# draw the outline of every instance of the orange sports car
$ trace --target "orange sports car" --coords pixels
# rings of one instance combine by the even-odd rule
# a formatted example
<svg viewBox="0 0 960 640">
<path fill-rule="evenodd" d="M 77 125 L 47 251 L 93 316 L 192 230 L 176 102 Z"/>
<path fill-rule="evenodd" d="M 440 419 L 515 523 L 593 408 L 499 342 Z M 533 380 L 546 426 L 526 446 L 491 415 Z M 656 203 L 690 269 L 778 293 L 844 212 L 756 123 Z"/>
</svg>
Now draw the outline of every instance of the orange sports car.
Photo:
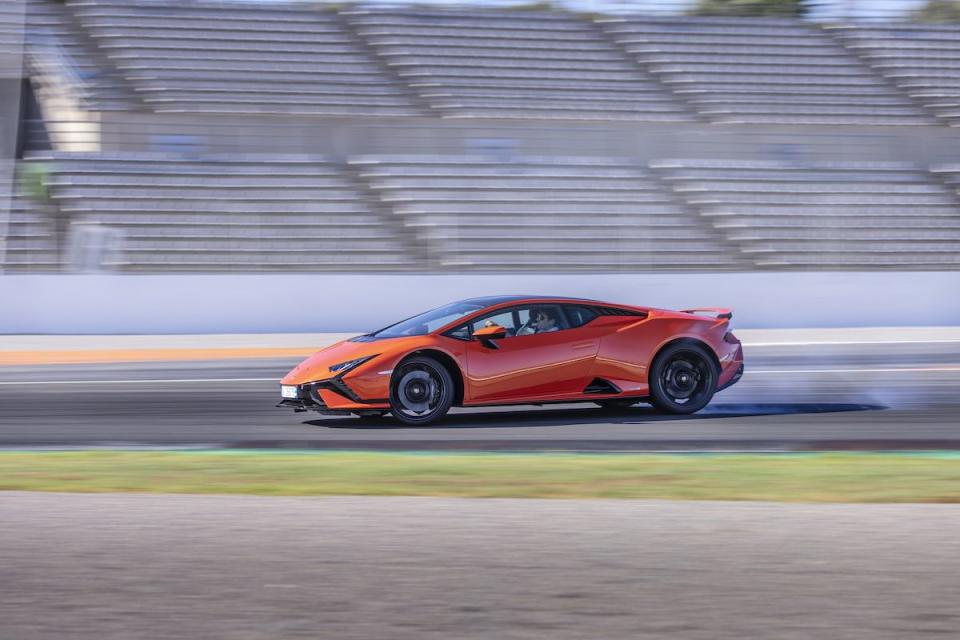
<svg viewBox="0 0 960 640">
<path fill-rule="evenodd" d="M 729 331 L 730 310 L 716 308 L 673 311 L 570 298 L 522 296 L 502 296 L 462 300 L 410 318 L 374 332 L 336 343 L 309 357 L 281 380 L 281 406 L 324 413 L 350 413 L 372 417 L 389 413 L 402 423 L 422 426 L 442 418 L 452 406 L 535 404 L 590 401 L 607 408 L 620 408 L 644 401 L 670 413 L 689 414 L 706 406 L 714 393 L 735 383 L 744 372 L 741 342 Z"/>
</svg>

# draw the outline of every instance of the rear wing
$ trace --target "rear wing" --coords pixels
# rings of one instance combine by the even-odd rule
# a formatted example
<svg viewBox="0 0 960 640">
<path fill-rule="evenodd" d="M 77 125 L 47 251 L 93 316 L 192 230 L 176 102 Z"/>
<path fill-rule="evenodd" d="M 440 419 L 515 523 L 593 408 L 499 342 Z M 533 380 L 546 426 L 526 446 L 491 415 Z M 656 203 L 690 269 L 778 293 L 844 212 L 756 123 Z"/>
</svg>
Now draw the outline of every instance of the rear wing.
<svg viewBox="0 0 960 640">
<path fill-rule="evenodd" d="M 728 321 L 732 319 L 732 310 L 728 308 L 710 307 L 702 308 L 683 310 L 682 312 L 684 313 L 709 316 L 714 317 L 719 320 L 726 320 Z"/>
</svg>

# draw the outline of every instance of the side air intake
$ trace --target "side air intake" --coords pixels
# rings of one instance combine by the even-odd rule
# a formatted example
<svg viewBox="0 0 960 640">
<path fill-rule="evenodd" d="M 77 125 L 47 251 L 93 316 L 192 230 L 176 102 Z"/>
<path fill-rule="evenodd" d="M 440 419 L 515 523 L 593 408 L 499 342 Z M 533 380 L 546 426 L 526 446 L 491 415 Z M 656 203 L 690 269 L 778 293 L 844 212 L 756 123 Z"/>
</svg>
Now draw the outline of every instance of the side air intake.
<svg viewBox="0 0 960 640">
<path fill-rule="evenodd" d="M 584 394 L 616 394 L 621 392 L 621 389 L 609 381 L 601 378 L 594 378 L 584 390 Z"/>
</svg>

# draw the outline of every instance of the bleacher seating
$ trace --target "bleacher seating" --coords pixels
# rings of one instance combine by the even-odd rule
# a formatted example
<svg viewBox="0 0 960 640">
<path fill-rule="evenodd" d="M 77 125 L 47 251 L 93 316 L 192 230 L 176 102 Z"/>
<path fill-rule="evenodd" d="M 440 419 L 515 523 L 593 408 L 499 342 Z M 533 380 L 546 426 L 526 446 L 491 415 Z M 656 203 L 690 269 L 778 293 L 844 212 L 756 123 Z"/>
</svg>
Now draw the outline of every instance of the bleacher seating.
<svg viewBox="0 0 960 640">
<path fill-rule="evenodd" d="M 170 2 L 92 0 L 73 6 L 80 20 L 150 108 L 158 112 L 269 113 L 338 116 L 408 116 L 420 113 L 405 95 L 402 87 L 386 74 L 341 25 L 336 14 L 298 3 L 255 3 Z"/>
<path fill-rule="evenodd" d="M 88 266 L 136 272 L 303 270 L 573 271 L 777 268 L 960 268 L 960 164 L 921 169 L 930 159 L 952 160 L 949 133 L 919 128 L 915 137 L 887 125 L 960 125 L 960 27 L 892 25 L 820 26 L 799 20 L 695 17 L 594 18 L 556 10 L 346 6 L 335 8 L 296 2 L 255 3 L 230 0 L 26 0 L 29 86 L 24 101 L 46 126 L 44 139 L 60 153 L 26 145 L 52 168 L 52 206 L 16 194 L 2 216 L 6 270 L 45 270 Z M 337 160 L 313 155 L 211 155 L 204 149 L 231 149 L 222 138 L 240 136 L 236 148 L 256 152 L 265 138 L 281 152 L 312 153 L 314 140 Z M 850 157 L 908 158 L 918 164 L 801 164 L 799 158 L 824 156 L 836 148 Z M 15 2 L 0 2 L 0 59 L 16 48 Z M 636 156 L 669 154 L 742 159 L 641 162 Z M 72 222 L 74 243 L 57 231 L 57 220 Z M 452 155 L 464 148 L 490 150 L 490 156 Z M 383 155 L 404 145 L 419 156 Z M 440 119 L 492 119 L 481 123 L 442 123 Z M 143 153 L 152 145 L 182 154 Z M 338 119 L 355 118 L 341 137 Z M 513 155 L 535 149 L 555 156 Z M 100 249 L 82 254 L 85 238 Z M 272 134 L 290 127 L 292 141 Z M 518 119 L 532 123 L 521 136 Z"/>
<path fill-rule="evenodd" d="M 62 263 L 54 230 L 53 211 L 45 211 L 23 196 L 14 196 L 10 203 L 10 212 L 3 265 L 5 271 L 41 272 L 60 270 Z"/>
<path fill-rule="evenodd" d="M 657 19 L 609 18 L 598 21 L 621 47 L 709 120 L 720 123 L 907 125 L 931 124 L 932 120 L 867 66 L 846 52 L 817 27 L 799 21 L 749 18 L 709 18 L 676 17 Z"/>
<path fill-rule="evenodd" d="M 43 207 L 29 199 L 16 188 L 12 162 L 0 163 L 0 233 L 4 233 L 5 239 L 0 265 L 3 271 L 46 271 L 59 269 L 58 253 L 56 249 L 55 228 L 53 217 L 54 211 Z"/>
<path fill-rule="evenodd" d="M 0 5 L 0 78 L 17 78 L 21 76 L 23 45 L 23 31 L 22 27 L 24 18 L 23 0 L 4 0 Z"/>
<path fill-rule="evenodd" d="M 804 166 L 756 162 L 712 162 L 679 160 L 658 162 L 657 167 L 691 206 L 696 208 L 760 267 L 865 268 L 957 268 L 960 264 L 960 211 L 957 197 L 925 170 L 898 164 Z"/>
<path fill-rule="evenodd" d="M 71 83 L 73 89 L 80 93 L 78 97 L 97 110 L 134 110 L 142 107 L 132 89 L 112 68 L 107 60 L 76 21 L 68 5 L 47 0 L 27 0 L 26 7 L 27 44 L 32 54 L 33 65 L 42 64 L 52 66 Z"/>
<path fill-rule="evenodd" d="M 960 119 L 955 49 L 959 27 L 821 27 L 798 20 L 753 18 L 656 17 L 591 19 L 568 12 L 477 9 L 322 7 L 290 2 L 103 0 L 30 0 L 31 46 L 52 52 L 69 76 L 80 78 L 97 108 L 189 113 L 295 114 L 331 116 L 441 116 L 446 118 L 565 119 L 581 120 L 854 125 L 929 125 L 937 122 L 924 103 L 948 121 Z"/>
<path fill-rule="evenodd" d="M 481 156 L 354 156 L 346 167 L 306 156 L 217 157 L 189 158 L 151 154 L 58 154 L 49 159 L 53 208 L 41 207 L 23 196 L 15 198 L 8 225 L 5 265 L 8 270 L 51 270 L 72 259 L 67 241 L 57 253 L 54 220 L 59 215 L 72 223 L 73 234 L 95 230 L 111 232 L 98 266 L 121 271 L 391 271 L 413 269 L 440 271 L 580 271 L 775 268 L 959 268 L 960 260 L 960 165 L 945 165 L 932 170 L 887 163 L 812 165 L 761 162 L 673 160 L 655 162 L 649 172 L 626 158 L 517 157 L 497 160 Z"/>
<path fill-rule="evenodd" d="M 918 102 L 924 105 L 945 122 L 955 126 L 960 125 L 960 26 L 941 26 L 897 24 L 891 25 L 877 24 L 865 26 L 837 25 L 830 28 L 847 49 L 856 52 L 873 68 Z"/>
<path fill-rule="evenodd" d="M 502 270 L 526 269 L 558 271 L 622 269 L 713 269 L 733 266 L 737 260 L 719 244 L 709 228 L 687 213 L 642 169 L 626 161 L 613 158 L 515 158 L 506 162 L 480 157 L 365 156 L 351 160 L 381 199 L 407 227 L 417 232 L 420 246 L 425 246 L 430 267 L 444 269 Z"/>
<path fill-rule="evenodd" d="M 937 165 L 930 168 L 931 173 L 935 176 L 950 189 L 954 191 L 960 198 L 960 164 L 945 164 L 943 165 Z M 960 210 L 957 214 L 960 215 Z"/>
<path fill-rule="evenodd" d="M 687 111 L 634 63 L 626 59 L 588 20 L 557 12 L 442 10 L 422 9 L 418 10 L 345 11 L 345 15 L 359 35 L 384 58 L 389 66 L 435 110 L 447 118 L 508 118 L 681 121 L 693 119 Z"/>
<path fill-rule="evenodd" d="M 408 255 L 387 223 L 367 207 L 358 190 L 337 166 L 315 157 L 290 156 L 242 158 L 212 157 L 193 159 L 159 155 L 97 155 L 54 155 L 51 197 L 75 226 L 97 225 L 119 233 L 118 245 L 109 252 L 105 267 L 128 271 L 339 270 L 397 270 L 409 265 Z"/>
</svg>

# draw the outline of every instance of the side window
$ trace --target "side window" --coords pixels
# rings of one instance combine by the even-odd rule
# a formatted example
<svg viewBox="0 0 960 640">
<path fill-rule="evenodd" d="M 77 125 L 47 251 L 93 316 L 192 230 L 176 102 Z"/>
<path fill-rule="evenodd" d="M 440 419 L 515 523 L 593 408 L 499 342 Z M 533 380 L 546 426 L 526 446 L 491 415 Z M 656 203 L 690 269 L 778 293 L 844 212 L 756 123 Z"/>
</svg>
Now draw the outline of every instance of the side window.
<svg viewBox="0 0 960 640">
<path fill-rule="evenodd" d="M 566 316 L 559 305 L 545 304 L 543 305 L 534 305 L 521 311 L 522 322 L 515 335 L 528 335 L 554 332 L 570 328 L 566 320 Z"/>
<path fill-rule="evenodd" d="M 504 327 L 507 331 L 508 336 L 513 336 L 529 315 L 528 310 L 524 309 L 511 308 L 506 310 L 501 310 L 456 327 L 446 333 L 447 336 L 462 340 L 470 340 L 473 333 L 484 326 L 497 325 Z"/>
<path fill-rule="evenodd" d="M 506 328 L 508 337 L 555 332 L 584 324 L 597 315 L 586 308 L 577 307 L 580 311 L 577 316 L 572 315 L 569 309 L 565 310 L 560 305 L 546 304 L 523 307 L 515 307 L 495 312 L 459 326 L 446 333 L 451 337 L 467 341 L 475 331 L 486 326 L 496 325 Z M 578 324 L 569 324 L 568 315 L 572 322 L 576 317 Z"/>
<path fill-rule="evenodd" d="M 463 324 L 453 329 L 448 331 L 445 335 L 449 337 L 454 338 L 460 340 L 468 341 L 471 337 L 470 328 L 468 324 Z"/>
<path fill-rule="evenodd" d="M 525 311 L 514 308 L 509 310 L 500 311 L 474 321 L 471 324 L 471 333 L 485 326 L 497 325 L 505 328 L 509 336 L 515 335 L 518 327 L 522 325 L 523 320 L 520 316 Z"/>
<path fill-rule="evenodd" d="M 598 313 L 588 307 L 576 305 L 566 305 L 565 310 L 570 323 L 571 329 L 585 325 L 598 316 Z"/>
</svg>

